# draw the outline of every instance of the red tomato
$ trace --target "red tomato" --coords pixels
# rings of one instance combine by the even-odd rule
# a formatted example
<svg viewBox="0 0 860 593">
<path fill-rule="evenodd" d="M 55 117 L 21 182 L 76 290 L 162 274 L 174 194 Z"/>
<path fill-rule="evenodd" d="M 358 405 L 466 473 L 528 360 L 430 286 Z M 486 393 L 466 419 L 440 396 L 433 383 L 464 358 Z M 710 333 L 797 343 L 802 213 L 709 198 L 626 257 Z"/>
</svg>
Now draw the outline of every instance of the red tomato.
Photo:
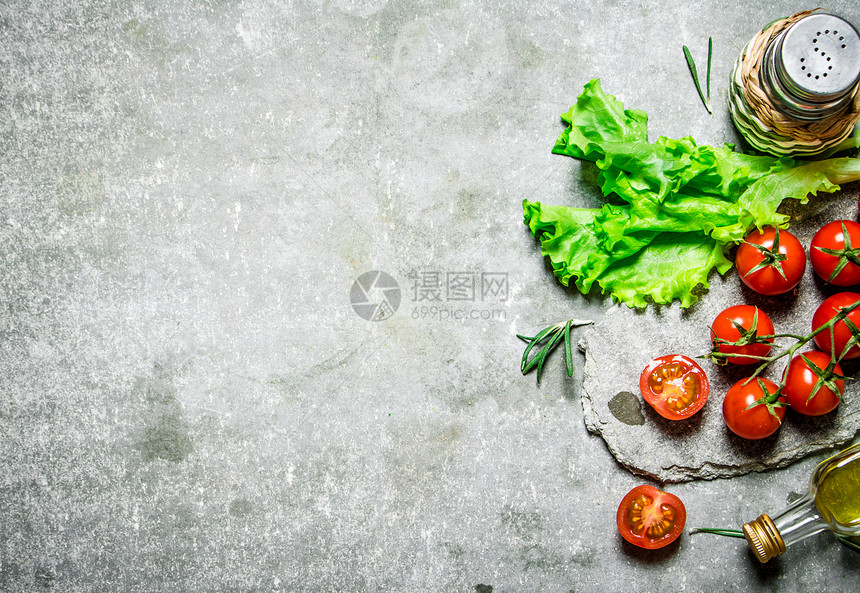
<svg viewBox="0 0 860 593">
<path fill-rule="evenodd" d="M 823 279 L 837 286 L 852 286 L 860 283 L 860 236 L 860 224 L 850 220 L 838 220 L 829 223 L 820 228 L 814 236 L 810 244 L 810 258 L 812 266 L 817 275 Z"/>
<path fill-rule="evenodd" d="M 775 332 L 772 320 L 762 311 L 753 305 L 735 305 L 724 310 L 717 316 L 711 326 L 711 340 L 717 339 L 732 342 L 738 342 L 743 338 L 744 344 L 740 345 L 714 344 L 719 352 L 747 356 L 767 356 L 771 349 L 773 337 L 763 342 L 755 341 L 758 336 L 768 335 L 772 336 Z M 740 356 L 726 358 L 727 362 L 742 365 L 754 364 L 762 361 L 752 358 L 745 358 Z M 743 337 L 735 323 L 745 329 Z"/>
<path fill-rule="evenodd" d="M 766 295 L 778 295 L 791 291 L 800 281 L 806 269 L 806 256 L 803 247 L 797 238 L 788 231 L 780 230 L 778 234 L 779 240 L 777 245 L 775 228 L 768 227 L 760 231 L 756 230 L 749 234 L 737 250 L 735 264 L 742 281 L 753 291 Z"/>
<path fill-rule="evenodd" d="M 672 420 L 678 420 L 690 417 L 701 409 L 706 403 L 709 392 L 709 382 L 706 374 L 698 364 L 687 356 L 674 354 L 661 356 L 651 361 L 640 374 L 640 390 L 647 403 L 662 417 Z"/>
<path fill-rule="evenodd" d="M 837 363 L 832 370 L 833 376 L 828 377 L 827 368 L 831 362 L 831 355 L 820 351 L 811 351 L 794 357 L 788 366 L 783 393 L 786 401 L 792 409 L 804 415 L 815 416 L 826 414 L 836 408 L 844 391 L 844 380 L 836 377 L 842 377 L 842 369 Z M 811 368 L 810 363 L 819 369 Z M 820 379 L 818 372 L 822 375 Z"/>
<path fill-rule="evenodd" d="M 837 359 L 852 359 L 860 356 L 860 348 L 854 345 L 850 328 L 841 320 L 834 325 L 832 332 L 827 330 L 819 332 L 814 338 L 815 343 L 822 351 L 831 353 L 831 335 L 836 353 Z M 836 316 L 838 312 L 860 300 L 860 294 L 849 292 L 842 292 L 831 296 L 822 302 L 814 314 L 812 321 L 812 330 L 814 331 Z M 850 312 L 847 317 L 855 326 L 860 327 L 860 307 Z M 849 341 L 853 341 L 850 349 L 845 353 L 845 348 L 849 345 Z"/>
<path fill-rule="evenodd" d="M 778 386 L 770 380 L 763 378 L 743 379 L 734 384 L 727 393 L 723 402 L 723 414 L 726 424 L 731 431 L 742 438 L 755 440 L 765 438 L 773 434 L 778 430 L 785 415 L 785 407 L 772 406 L 773 413 L 769 410 L 767 405 L 761 404 L 749 407 L 766 395 L 761 388 L 760 381 L 764 384 L 769 394 L 777 393 Z M 779 400 L 784 401 L 781 396 Z"/>
<path fill-rule="evenodd" d="M 682 534 L 686 520 L 686 510 L 680 499 L 675 495 L 661 491 L 651 485 L 641 485 L 632 489 L 621 501 L 616 516 L 617 527 L 622 537 L 631 544 L 647 549 L 656 549 L 664 547 L 676 540 Z"/>
</svg>

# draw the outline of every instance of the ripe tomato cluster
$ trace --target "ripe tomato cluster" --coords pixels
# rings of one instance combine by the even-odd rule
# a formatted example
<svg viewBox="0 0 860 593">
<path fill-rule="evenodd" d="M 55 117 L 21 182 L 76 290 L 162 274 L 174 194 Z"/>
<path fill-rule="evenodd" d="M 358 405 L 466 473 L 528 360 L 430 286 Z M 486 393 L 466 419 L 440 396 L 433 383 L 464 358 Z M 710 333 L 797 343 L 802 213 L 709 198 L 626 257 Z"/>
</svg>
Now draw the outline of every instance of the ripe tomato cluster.
<svg viewBox="0 0 860 593">
<path fill-rule="evenodd" d="M 739 304 L 721 311 L 711 325 L 712 351 L 707 357 L 721 364 L 758 365 L 750 376 L 732 385 L 723 399 L 723 418 L 730 431 L 744 439 L 761 439 L 772 436 L 779 428 L 788 408 L 806 416 L 820 416 L 836 409 L 845 390 L 845 379 L 838 361 L 860 357 L 860 293 L 838 292 L 821 303 L 812 318 L 812 332 L 804 337 L 777 334 L 770 317 L 755 305 Z M 765 295 L 778 295 L 794 290 L 806 271 L 806 254 L 800 241 L 788 231 L 767 228 L 749 234 L 738 248 L 735 264 L 742 281 L 751 289 Z M 670 420 L 682 420 L 695 414 L 706 405 L 710 389 L 707 374 L 694 360 L 679 353 L 656 357 L 641 372 L 638 386 L 645 401 L 660 415 Z M 646 549 L 662 548 L 674 542 L 685 528 L 686 510 L 678 497 L 643 484 L 628 492 L 618 507 L 616 522 L 620 534 L 627 542 Z M 826 224 L 815 234 L 810 245 L 809 259 L 816 274 L 829 284 L 841 287 L 860 284 L 860 247 L 860 224 L 845 219 Z M 766 365 L 785 355 L 789 359 L 779 385 L 759 374 Z M 771 355 L 775 338 L 792 336 L 797 342 L 781 354 Z M 813 341 L 819 349 L 798 353 L 801 346 Z"/>
<path fill-rule="evenodd" d="M 837 407 L 844 392 L 844 378 L 838 361 L 860 356 L 854 334 L 860 325 L 860 308 L 846 314 L 840 312 L 860 301 L 860 293 L 840 292 L 826 299 L 818 308 L 813 316 L 810 335 L 819 349 L 801 353 L 789 348 L 790 360 L 783 373 L 780 385 L 757 375 L 740 380 L 729 389 L 723 401 L 724 420 L 731 431 L 746 439 L 767 438 L 778 430 L 788 407 L 803 415 L 817 416 L 829 413 Z M 735 264 L 741 279 L 751 289 L 765 295 L 783 294 L 797 287 L 806 269 L 806 253 L 800 241 L 788 231 L 767 228 L 749 234 L 738 249 Z M 736 305 L 721 312 L 711 325 L 711 337 L 720 361 L 739 365 L 766 364 L 776 335 L 773 324 L 765 312 L 751 305 Z M 860 248 L 860 224 L 849 220 L 839 220 L 823 225 L 814 236 L 810 244 L 809 260 L 815 273 L 829 285 L 845 287 L 860 283 Z M 845 318 L 833 321 L 838 315 Z"/>
<path fill-rule="evenodd" d="M 840 292 L 825 299 L 813 316 L 810 335 L 804 338 L 777 334 L 773 323 L 765 311 L 753 305 L 741 304 L 729 307 L 716 316 L 710 328 L 713 350 L 707 357 L 718 363 L 748 366 L 756 370 L 732 386 L 723 398 L 722 411 L 727 428 L 744 439 L 763 439 L 779 430 L 788 407 L 803 415 L 816 416 L 829 413 L 837 407 L 844 392 L 844 375 L 838 361 L 860 357 L 860 293 Z M 793 290 L 803 277 L 807 266 L 807 255 L 801 242 L 789 231 L 766 228 L 750 233 L 738 249 L 735 263 L 741 279 L 751 289 L 764 295 L 779 295 Z M 683 355 L 675 354 L 655 358 L 640 374 L 640 390 L 645 401 L 660 415 L 672 421 L 688 418 L 703 408 L 708 398 L 710 386 L 706 373 L 695 361 Z M 829 284 L 841 287 L 860 284 L 860 246 L 860 224 L 847 220 L 838 220 L 822 226 L 811 241 L 809 259 L 816 274 Z M 766 365 L 785 355 L 789 360 L 778 384 L 759 375 Z M 797 343 L 780 354 L 771 354 L 777 337 L 794 337 Z M 813 341 L 819 350 L 799 351 L 802 346 Z"/>
<path fill-rule="evenodd" d="M 826 351 L 811 351 L 795 355 L 786 368 L 781 386 L 766 378 L 750 377 L 740 380 L 731 387 L 723 401 L 723 413 L 726 424 L 736 435 L 749 439 L 765 438 L 777 431 L 784 417 L 786 405 L 801 414 L 814 416 L 825 414 L 836 408 L 844 391 L 842 371 L 828 347 Z M 715 352 L 729 355 L 722 359 L 726 362 L 739 365 L 762 364 L 770 353 L 775 335 L 773 323 L 765 312 L 752 305 L 736 305 L 721 312 L 712 323 L 711 334 Z M 841 308 L 832 301 L 821 305 L 813 319 L 812 330 L 826 324 Z M 849 305 L 860 299 L 860 295 L 839 292 L 839 301 Z M 850 329 L 847 337 L 840 335 L 839 340 L 850 340 Z M 829 335 L 829 332 L 820 332 L 816 337 Z M 840 327 L 836 324 L 834 336 L 838 334 Z"/>
<path fill-rule="evenodd" d="M 813 315 L 810 335 L 803 337 L 776 334 L 773 322 L 764 311 L 753 305 L 741 304 L 729 307 L 718 314 L 710 328 L 713 350 L 707 357 L 719 363 L 745 366 L 758 365 L 750 376 L 735 383 L 724 396 L 722 407 L 724 420 L 730 431 L 744 439 L 764 439 L 778 431 L 789 407 L 801 415 L 816 416 L 829 413 L 837 407 L 844 392 L 845 379 L 838 361 L 860 357 L 860 292 L 839 292 L 824 300 Z M 737 250 L 735 265 L 742 281 L 752 290 L 765 295 L 780 295 L 793 290 L 801 281 L 807 266 L 807 255 L 800 241 L 788 231 L 766 228 L 749 234 Z M 710 384 L 706 373 L 695 361 L 684 355 L 672 354 L 655 358 L 640 373 L 640 390 L 646 402 L 660 415 L 671 420 L 682 420 L 699 412 L 708 400 Z M 677 497 L 647 484 L 632 489 L 620 503 L 616 516 L 617 529 L 626 542 L 648 549 L 661 548 L 674 542 L 683 530 L 686 518 L 685 506 Z M 860 246 L 860 224 L 846 220 L 830 222 L 820 228 L 811 241 L 809 257 L 814 272 L 830 285 L 844 287 L 860 285 Z M 767 364 L 785 355 L 789 359 L 779 384 L 759 374 Z M 792 336 L 797 342 L 781 354 L 771 355 L 775 338 Z M 819 349 L 798 353 L 801 347 L 812 340 Z"/>
</svg>

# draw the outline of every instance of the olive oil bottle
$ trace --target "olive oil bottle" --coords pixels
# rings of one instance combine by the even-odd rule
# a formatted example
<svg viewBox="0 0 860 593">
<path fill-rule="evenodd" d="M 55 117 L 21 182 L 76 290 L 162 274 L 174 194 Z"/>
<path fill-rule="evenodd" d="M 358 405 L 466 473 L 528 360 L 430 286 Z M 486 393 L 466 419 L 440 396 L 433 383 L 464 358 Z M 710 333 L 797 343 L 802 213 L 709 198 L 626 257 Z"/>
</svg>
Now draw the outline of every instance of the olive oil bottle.
<svg viewBox="0 0 860 593">
<path fill-rule="evenodd" d="M 756 557 L 763 563 L 783 553 L 788 546 L 817 533 L 828 530 L 843 538 L 855 541 L 860 537 L 860 442 L 855 444 L 820 463 L 814 471 L 810 479 L 808 492 L 805 496 L 781 511 L 770 516 L 763 514 L 756 519 L 743 525 L 743 534 Z"/>
</svg>

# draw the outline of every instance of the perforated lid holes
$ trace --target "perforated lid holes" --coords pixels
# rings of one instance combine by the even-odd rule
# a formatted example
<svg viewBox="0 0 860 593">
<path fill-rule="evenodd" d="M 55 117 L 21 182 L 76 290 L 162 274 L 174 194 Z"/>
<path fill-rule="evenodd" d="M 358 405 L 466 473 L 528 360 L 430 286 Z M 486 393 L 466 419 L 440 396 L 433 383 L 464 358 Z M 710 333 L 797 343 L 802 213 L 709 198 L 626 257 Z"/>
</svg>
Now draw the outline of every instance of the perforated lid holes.
<svg viewBox="0 0 860 593">
<path fill-rule="evenodd" d="M 835 15 L 827 14 L 813 14 L 794 23 L 770 44 L 765 55 L 762 71 L 762 82 L 772 93 L 775 106 L 788 115 L 805 120 L 818 120 L 837 113 L 846 107 L 852 100 L 860 80 L 860 36 L 851 24 Z"/>
</svg>

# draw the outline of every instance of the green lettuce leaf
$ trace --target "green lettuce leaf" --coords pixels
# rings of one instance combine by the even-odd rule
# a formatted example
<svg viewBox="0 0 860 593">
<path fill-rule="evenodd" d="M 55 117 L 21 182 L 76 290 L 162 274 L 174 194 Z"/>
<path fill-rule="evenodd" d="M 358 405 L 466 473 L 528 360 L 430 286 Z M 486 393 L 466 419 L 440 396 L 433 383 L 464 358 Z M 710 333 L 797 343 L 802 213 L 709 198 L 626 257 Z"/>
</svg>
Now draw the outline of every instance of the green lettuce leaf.
<svg viewBox="0 0 860 593">
<path fill-rule="evenodd" d="M 679 298 L 681 307 L 687 308 L 699 299 L 694 292 L 697 287 L 708 289 L 708 271 L 715 267 L 721 274 L 731 268 L 732 263 L 726 256 L 723 246 L 713 239 L 707 238 L 696 232 L 683 233 L 662 233 L 656 236 L 647 247 L 624 259 L 614 261 L 604 272 L 597 281 L 604 290 L 610 290 L 616 299 L 633 307 L 644 308 L 650 301 L 656 303 L 668 303 Z"/>
<path fill-rule="evenodd" d="M 552 152 L 594 162 L 600 172 L 596 181 L 604 196 L 619 198 L 623 202 L 588 210 L 523 201 L 525 223 L 540 241 L 542 253 L 549 258 L 556 276 L 566 286 L 572 281 L 585 294 L 596 284 L 618 301 L 636 307 L 679 300 L 682 307 L 690 307 L 698 298 L 692 293 L 697 286 L 708 288 L 708 276 L 714 269 L 723 274 L 732 266 L 725 254 L 753 228 L 771 225 L 787 226 L 788 217 L 776 211 L 786 197 L 806 202 L 810 193 L 837 191 L 840 183 L 860 178 L 860 159 L 833 159 L 810 162 L 735 152 L 733 145 L 699 146 L 691 136 L 675 140 L 662 137 L 649 144 L 647 137 L 647 115 L 641 111 L 624 109 L 622 102 L 604 93 L 598 79 L 588 82 L 576 103 L 561 118 L 568 126 L 555 142 Z"/>
<path fill-rule="evenodd" d="M 609 251 L 602 248 L 594 227 L 597 217 L 610 205 L 600 209 L 586 209 L 544 205 L 526 200 L 524 204 L 525 218 L 534 236 L 540 238 L 542 254 L 549 258 L 554 273 L 561 283 L 567 286 L 572 282 L 583 293 L 588 293 L 596 281 L 601 290 L 610 292 L 616 300 L 634 307 L 645 307 L 648 302 L 665 303 L 678 299 L 683 307 L 690 307 L 697 299 L 693 291 L 698 287 L 708 288 L 708 274 L 713 267 L 724 274 L 733 264 L 726 256 L 727 247 L 717 241 L 698 232 L 675 233 L 665 232 L 641 233 L 629 236 L 624 247 Z"/>
</svg>

